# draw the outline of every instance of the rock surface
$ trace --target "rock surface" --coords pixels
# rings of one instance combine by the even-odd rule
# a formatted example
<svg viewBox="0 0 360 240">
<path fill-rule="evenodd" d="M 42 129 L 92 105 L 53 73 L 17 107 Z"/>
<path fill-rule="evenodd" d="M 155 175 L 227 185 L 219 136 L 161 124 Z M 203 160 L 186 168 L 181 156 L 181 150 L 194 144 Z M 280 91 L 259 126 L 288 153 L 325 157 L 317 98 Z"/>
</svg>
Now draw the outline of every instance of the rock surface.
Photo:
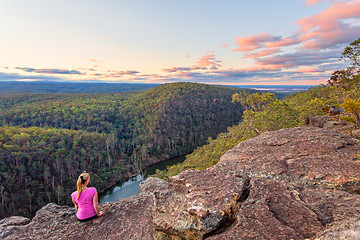
<svg viewBox="0 0 360 240">
<path fill-rule="evenodd" d="M 357 140 L 347 135 L 325 129 L 309 127 L 310 128 L 296 128 L 264 133 L 254 138 L 243 142 L 225 154 L 216 165 L 206 170 L 188 170 L 166 181 L 155 178 L 150 178 L 141 184 L 141 189 L 138 195 L 109 204 L 101 205 L 102 210 L 106 212 L 104 216 L 88 222 L 77 222 L 73 208 L 49 204 L 38 211 L 30 223 L 22 225 L 16 220 L 12 225 L 9 218 L 0 222 L 0 230 L 8 229 L 2 237 L 6 239 L 172 239 L 332 239 L 340 239 L 345 235 L 349 240 L 359 232 L 360 200 L 360 161 L 356 155 L 360 150 Z"/>
<path fill-rule="evenodd" d="M 308 187 L 339 189 L 356 193 L 360 193 L 360 163 L 356 155 L 360 150 L 357 140 L 341 133 L 325 130 L 318 128 L 293 128 L 291 129 L 285 129 L 274 132 L 268 132 L 261 134 L 257 137 L 244 141 L 225 154 L 214 168 L 226 172 L 236 171 L 238 174 L 251 176 L 253 178 L 266 178 L 299 184 Z"/>
<path fill-rule="evenodd" d="M 356 240 L 360 239 L 360 217 L 356 218 L 353 218 L 342 221 L 332 225 L 326 230 L 322 232 L 315 237 L 316 240 L 321 240 L 342 239 L 352 239 Z"/>
<path fill-rule="evenodd" d="M 10 217 L 0 220 L 0 239 L 3 239 L 8 236 L 16 233 L 18 228 L 17 227 L 19 226 L 28 224 L 30 221 L 30 219 L 24 217 L 18 216 L 13 216 L 11 217 Z"/>
</svg>

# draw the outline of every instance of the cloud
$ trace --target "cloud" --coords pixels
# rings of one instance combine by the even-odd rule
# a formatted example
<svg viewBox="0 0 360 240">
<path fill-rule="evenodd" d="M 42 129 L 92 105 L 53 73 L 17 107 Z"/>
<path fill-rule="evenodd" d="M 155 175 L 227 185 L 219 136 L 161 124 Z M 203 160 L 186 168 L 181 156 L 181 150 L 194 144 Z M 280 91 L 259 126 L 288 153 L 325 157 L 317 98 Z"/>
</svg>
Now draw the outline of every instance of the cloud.
<svg viewBox="0 0 360 240">
<path fill-rule="evenodd" d="M 67 80 L 63 78 L 59 78 L 51 76 L 40 76 L 22 75 L 14 73 L 6 73 L 0 72 L 0 81 L 41 81 L 62 81 Z"/>
<path fill-rule="evenodd" d="M 304 73 L 309 73 L 322 72 L 322 70 L 321 70 L 317 67 L 307 67 L 309 68 L 305 68 L 299 69 L 299 72 Z"/>
<path fill-rule="evenodd" d="M 173 67 L 161 70 L 167 74 L 163 76 L 162 75 L 161 79 L 178 79 L 183 78 L 190 79 L 205 75 L 206 74 L 210 74 L 217 69 L 222 66 L 222 61 L 216 59 L 215 55 L 213 51 L 209 51 L 211 52 L 208 52 L 203 56 L 199 58 L 195 64 L 189 67 Z"/>
<path fill-rule="evenodd" d="M 129 79 L 133 78 L 134 79 L 141 76 L 137 76 L 138 72 L 139 74 L 140 72 L 133 70 L 117 71 L 119 70 L 107 70 L 108 73 L 102 74 L 101 73 L 91 74 L 91 76 L 98 76 L 102 78 L 124 78 Z"/>
<path fill-rule="evenodd" d="M 267 42 L 264 44 L 266 48 L 281 47 L 293 45 L 300 43 L 300 41 L 297 36 L 293 36 L 293 37 L 286 38 L 282 38 L 278 40 L 274 41 Z"/>
<path fill-rule="evenodd" d="M 325 1 L 323 0 L 305 0 L 306 4 L 306 6 L 310 6 L 315 5 L 319 3 Z"/>
<path fill-rule="evenodd" d="M 114 72 L 114 74 L 119 75 L 132 75 L 140 73 L 140 72 L 133 70 L 126 70 L 124 71 L 118 71 Z"/>
<path fill-rule="evenodd" d="M 244 57 L 247 58 L 257 58 L 266 56 L 271 55 L 275 53 L 276 53 L 280 52 L 280 48 L 274 48 L 270 49 L 266 49 L 261 51 L 251 53 L 247 53 Z"/>
<path fill-rule="evenodd" d="M 81 71 L 75 70 L 57 69 L 38 69 L 26 67 L 17 67 L 14 69 L 22 70 L 26 72 L 30 72 L 46 74 L 68 74 L 83 75 L 84 73 L 79 72 Z"/>
<path fill-rule="evenodd" d="M 278 36 L 272 36 L 268 33 L 262 33 L 251 36 L 245 37 L 239 37 L 235 38 L 236 44 L 237 45 L 239 45 L 239 47 L 235 49 L 233 49 L 233 52 L 239 51 L 243 52 L 246 51 L 250 51 L 264 47 L 267 42 L 279 41 L 282 38 Z"/>
<path fill-rule="evenodd" d="M 288 52 L 282 52 L 280 47 L 276 48 L 265 48 L 265 44 L 263 49 L 255 52 L 248 52 L 245 56 L 254 60 L 255 65 L 247 68 L 233 69 L 219 69 L 222 61 L 216 60 L 214 52 L 207 52 L 205 56 L 199 58 L 197 64 L 190 67 L 175 67 L 163 69 L 164 75 L 158 76 L 149 79 L 159 82 L 186 81 L 210 83 L 228 82 L 229 83 L 257 83 L 260 81 L 264 82 L 268 81 L 277 84 L 282 83 L 286 80 L 295 82 L 301 80 L 303 84 L 310 83 L 306 81 L 319 81 L 325 82 L 329 77 L 329 72 L 321 71 L 324 67 L 318 67 L 319 64 L 328 64 L 333 63 L 336 58 L 336 62 L 339 55 L 339 49 L 318 51 L 320 50 L 309 50 L 299 49 L 290 53 Z M 299 68 L 299 66 L 309 66 L 304 68 Z"/>
<path fill-rule="evenodd" d="M 221 46 L 217 46 L 217 48 L 224 48 L 228 47 L 228 44 L 226 43 L 222 44 Z"/>
<path fill-rule="evenodd" d="M 93 58 L 89 58 L 88 61 L 97 63 L 101 63 L 101 61 Z"/>
<path fill-rule="evenodd" d="M 171 67 L 173 68 L 166 69 L 162 69 L 162 71 L 169 73 L 177 72 L 186 71 L 190 71 L 194 69 L 190 67 Z"/>
<path fill-rule="evenodd" d="M 338 1 L 333 3 L 330 7 L 319 13 L 309 17 L 302 18 L 295 22 L 300 28 L 294 35 L 289 37 L 273 36 L 268 33 L 262 33 L 251 36 L 235 38 L 236 44 L 240 46 L 232 51 L 240 51 L 252 51 L 261 48 L 269 48 L 282 47 L 300 44 L 301 47 L 305 49 L 321 49 L 334 47 L 335 45 L 348 43 L 358 37 L 358 33 L 360 32 L 360 27 L 357 23 L 360 18 L 360 1 L 358 0 L 348 2 Z M 318 1 L 307 1 L 310 3 L 320 2 Z"/>
<path fill-rule="evenodd" d="M 204 67 L 200 67 L 196 65 L 194 65 L 190 67 L 174 67 L 166 69 L 162 69 L 162 71 L 169 73 L 180 72 L 188 71 L 201 70 L 205 70 L 208 68 Z M 214 67 L 213 65 L 212 67 Z"/>
<path fill-rule="evenodd" d="M 98 71 L 96 69 L 92 68 L 77 68 L 78 70 L 85 71 Z"/>
<path fill-rule="evenodd" d="M 300 34 L 299 38 L 302 42 L 302 47 L 305 49 L 319 49 L 331 47 L 338 44 L 348 43 L 358 37 L 358 33 L 360 32 L 360 25 L 354 25 L 350 22 L 345 22 L 345 20 L 352 19 L 360 19 L 360 1 L 357 0 L 349 2 L 335 2 L 328 8 L 316 15 L 299 19 L 296 24 L 300 25 Z"/>
<path fill-rule="evenodd" d="M 220 67 L 222 66 L 222 62 L 218 60 L 216 60 L 215 55 L 214 56 L 213 52 L 208 52 L 207 54 L 203 56 L 198 59 L 196 65 L 201 68 L 205 68 L 209 66 L 211 67 L 216 66 L 216 67 Z"/>
<path fill-rule="evenodd" d="M 326 63 L 332 63 L 338 59 L 339 55 L 339 50 L 335 49 L 334 50 L 318 51 L 310 50 L 304 51 L 306 50 L 301 50 L 290 53 L 281 54 L 274 56 L 270 56 L 255 60 L 258 65 L 266 66 L 270 68 L 274 69 L 278 68 L 279 69 L 286 67 L 310 66 L 318 65 Z"/>
<path fill-rule="evenodd" d="M 159 76 L 154 80 L 160 83 L 181 81 L 192 82 L 198 82 L 214 84 L 239 84 L 243 83 L 250 84 L 289 84 L 289 82 L 297 84 L 306 84 L 311 85 L 315 82 L 320 84 L 324 82 L 329 78 L 328 73 L 319 72 L 314 75 L 314 72 L 309 71 L 307 72 L 300 69 L 297 71 L 281 71 L 266 69 L 269 66 L 261 66 L 256 69 L 237 69 L 217 70 L 205 72 L 177 72 L 173 74 L 164 76 Z"/>
<path fill-rule="evenodd" d="M 233 50 L 235 52 L 239 51 L 248 52 L 243 57 L 254 59 L 255 66 L 248 68 L 247 71 L 277 70 L 292 69 L 301 66 L 307 66 L 323 68 L 325 64 L 333 64 L 338 67 L 343 65 L 336 60 L 340 57 L 342 49 L 351 41 L 359 37 L 360 27 L 359 23 L 360 17 L 360 0 L 354 0 L 352 1 L 335 1 L 326 9 L 312 16 L 302 18 L 295 22 L 300 28 L 290 36 L 286 37 L 269 35 L 269 33 L 262 33 L 250 36 L 235 38 L 236 43 L 239 47 Z M 292 53 L 278 54 L 284 52 L 281 48 L 292 46 Z M 308 4 L 315 4 L 321 1 L 307 1 Z"/>
<path fill-rule="evenodd" d="M 43 75 L 56 74 L 67 75 L 73 77 L 72 81 L 78 81 L 73 76 L 87 75 L 91 77 L 91 78 L 106 79 L 106 81 L 113 81 L 114 79 L 120 81 L 134 80 L 138 80 L 142 79 L 141 75 L 137 75 L 141 72 L 133 70 L 126 70 L 122 71 L 116 70 L 109 70 L 105 73 L 97 72 L 97 70 L 92 68 L 78 68 L 78 70 L 55 69 L 38 69 L 26 67 L 17 67 L 14 69 L 25 71 L 25 72 L 43 74 L 39 76 L 33 77 L 33 76 L 27 78 L 29 79 L 49 79 Z M 21 79 L 24 75 L 15 75 L 14 79 Z M 56 80 L 67 80 L 63 79 L 53 78 Z M 79 70 L 84 71 L 81 72 Z"/>
</svg>

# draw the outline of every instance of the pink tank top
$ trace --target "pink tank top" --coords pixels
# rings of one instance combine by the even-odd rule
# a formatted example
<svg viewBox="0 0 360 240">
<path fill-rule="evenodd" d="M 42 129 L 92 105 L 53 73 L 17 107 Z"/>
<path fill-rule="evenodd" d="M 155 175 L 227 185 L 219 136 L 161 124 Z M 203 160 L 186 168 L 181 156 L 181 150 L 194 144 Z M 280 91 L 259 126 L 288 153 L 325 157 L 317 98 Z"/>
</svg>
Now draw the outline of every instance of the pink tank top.
<svg viewBox="0 0 360 240">
<path fill-rule="evenodd" d="M 90 187 L 81 193 L 79 199 L 76 200 L 77 196 L 77 191 L 73 192 L 71 195 L 72 199 L 78 204 L 77 218 L 82 220 L 85 219 L 95 216 L 96 214 L 93 204 L 93 198 L 96 192 L 96 188 L 92 187 Z"/>
</svg>

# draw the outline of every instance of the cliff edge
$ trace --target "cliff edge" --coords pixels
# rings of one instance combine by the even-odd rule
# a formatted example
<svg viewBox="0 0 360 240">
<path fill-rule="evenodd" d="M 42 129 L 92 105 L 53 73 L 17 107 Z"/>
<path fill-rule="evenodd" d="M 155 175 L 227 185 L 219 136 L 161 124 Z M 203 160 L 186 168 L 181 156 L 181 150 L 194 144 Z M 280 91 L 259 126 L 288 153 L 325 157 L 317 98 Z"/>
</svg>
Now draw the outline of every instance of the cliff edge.
<svg viewBox="0 0 360 240">
<path fill-rule="evenodd" d="M 360 149 L 356 139 L 344 134 L 325 129 L 312 127 L 282 129 L 275 132 L 267 132 L 241 143 L 224 155 L 216 165 L 206 170 L 188 170 L 166 181 L 155 178 L 150 178 L 141 184 L 141 192 L 135 196 L 112 203 L 102 205 L 105 215 L 92 221 L 81 223 L 76 220 L 74 208 L 49 204 L 39 210 L 32 220 L 20 217 L 10 217 L 0 221 L 0 239 L 132 239 L 298 239 L 356 239 L 360 234 L 360 161 L 358 157 Z"/>
</svg>

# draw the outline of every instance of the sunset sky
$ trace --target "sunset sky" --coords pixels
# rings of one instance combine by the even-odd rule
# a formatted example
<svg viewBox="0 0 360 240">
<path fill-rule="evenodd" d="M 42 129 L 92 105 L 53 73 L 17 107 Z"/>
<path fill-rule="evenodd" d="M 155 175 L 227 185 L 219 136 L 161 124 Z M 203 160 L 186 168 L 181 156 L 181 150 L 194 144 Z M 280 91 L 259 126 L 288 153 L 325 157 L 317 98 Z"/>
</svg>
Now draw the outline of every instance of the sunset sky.
<svg viewBox="0 0 360 240">
<path fill-rule="evenodd" d="M 59 0 L 0 0 L 0 81 L 33 81 L 37 80 L 91 82 L 163 83 L 181 81 L 231 85 L 294 85 L 313 85 L 326 83 L 332 72 L 348 65 L 338 60 L 344 47 L 354 40 L 360 37 L 360 0 L 259 0 L 251 1 L 229 0 Z"/>
</svg>

